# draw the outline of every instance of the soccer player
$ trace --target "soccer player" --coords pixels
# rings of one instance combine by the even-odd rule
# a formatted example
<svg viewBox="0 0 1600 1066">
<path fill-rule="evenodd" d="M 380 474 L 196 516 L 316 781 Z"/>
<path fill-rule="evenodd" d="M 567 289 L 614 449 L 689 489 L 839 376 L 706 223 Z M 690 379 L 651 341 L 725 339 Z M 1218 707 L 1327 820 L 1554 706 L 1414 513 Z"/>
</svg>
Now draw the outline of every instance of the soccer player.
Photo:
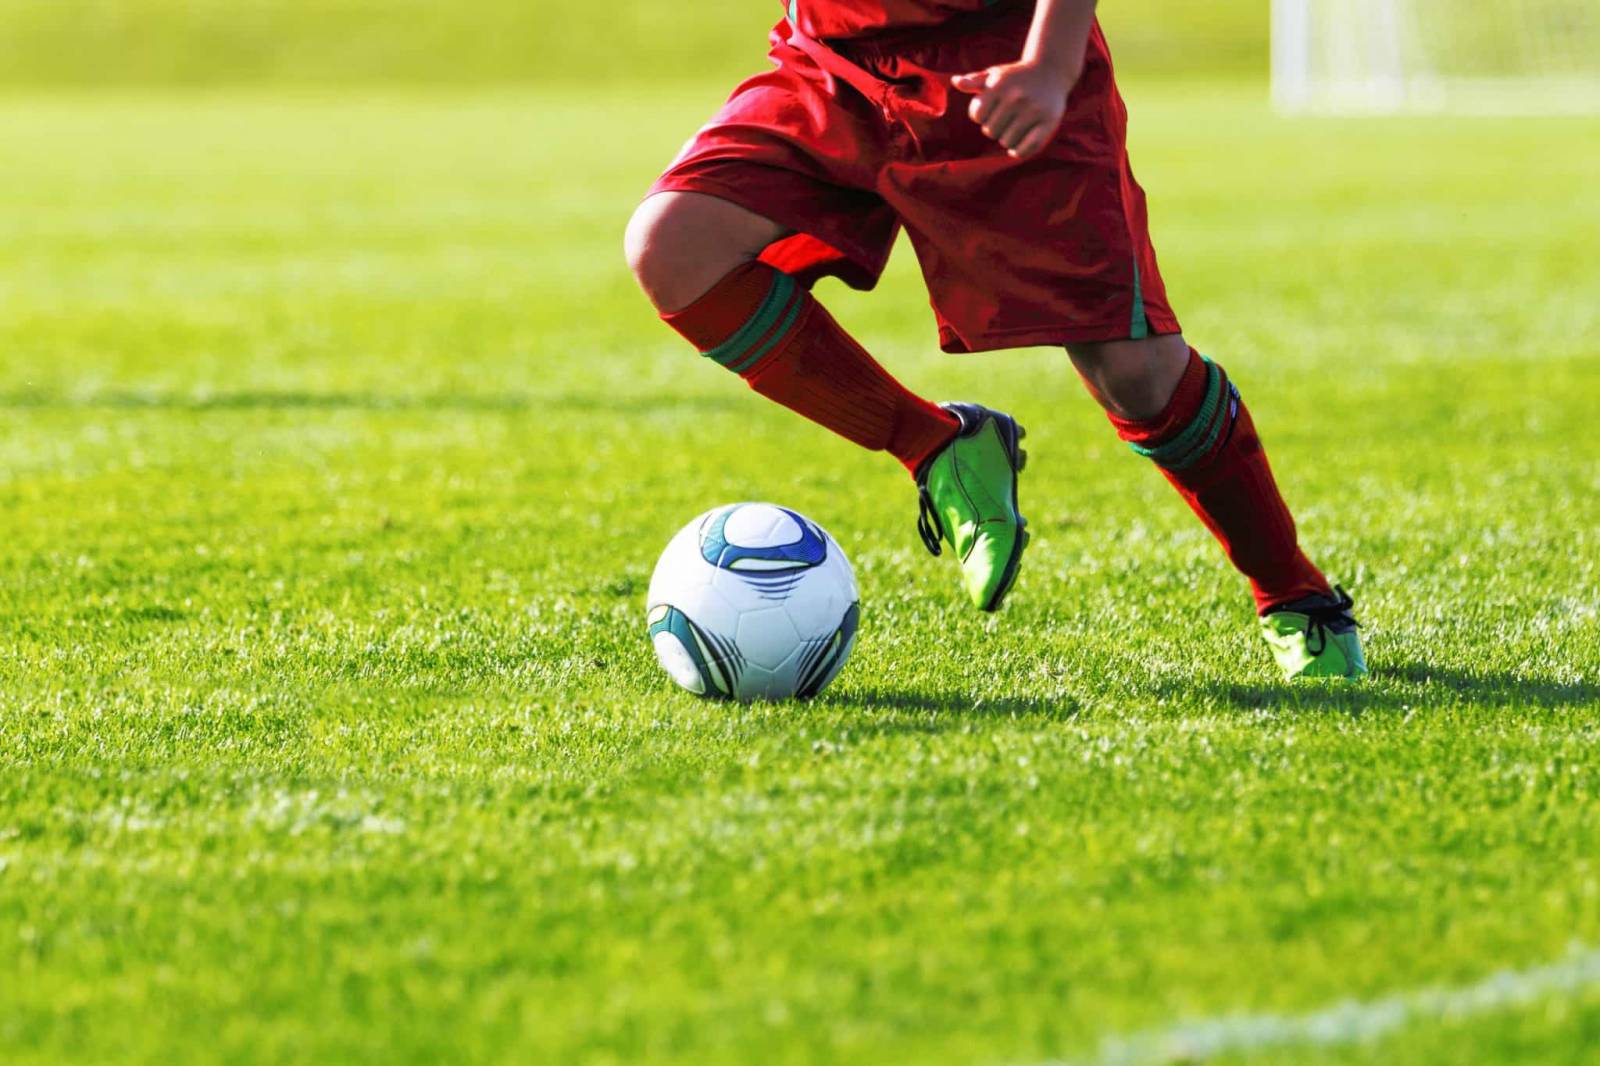
<svg viewBox="0 0 1600 1066">
<path fill-rule="evenodd" d="M 813 283 L 829 274 L 863 290 L 875 286 L 900 228 L 908 233 L 921 264 L 945 352 L 969 352 L 1035 345 L 1062 345 L 1119 436 L 1162 471 L 1250 583 L 1263 635 L 1287 677 L 1366 674 L 1350 597 L 1330 584 L 1298 546 L 1296 530 L 1240 393 L 1221 366 L 1190 348 L 1169 305 L 1147 230 L 1145 198 L 1128 165 L 1125 111 L 1092 0 L 791 0 L 770 38 L 773 69 L 745 81 L 657 181 L 627 227 L 627 255 L 639 283 L 666 322 L 706 357 L 741 376 L 755 391 L 866 448 L 888 451 L 912 474 L 920 495 L 919 532 L 933 555 L 951 545 L 973 604 L 996 611 L 1011 588 L 1029 538 L 1016 499 L 1023 429 L 1006 414 L 971 403 L 933 404 L 908 390 L 872 358 L 810 294 Z"/>
</svg>

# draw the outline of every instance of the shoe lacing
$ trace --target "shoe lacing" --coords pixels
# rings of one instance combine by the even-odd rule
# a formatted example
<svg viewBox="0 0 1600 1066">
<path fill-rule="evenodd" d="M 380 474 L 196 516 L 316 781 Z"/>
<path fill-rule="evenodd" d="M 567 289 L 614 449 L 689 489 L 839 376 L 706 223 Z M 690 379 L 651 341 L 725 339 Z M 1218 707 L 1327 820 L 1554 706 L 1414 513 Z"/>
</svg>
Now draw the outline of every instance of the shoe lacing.
<svg viewBox="0 0 1600 1066">
<path fill-rule="evenodd" d="M 930 554 L 937 557 L 942 554 L 941 533 L 938 521 L 938 513 L 931 496 L 925 485 L 920 485 L 919 490 L 919 512 L 917 528 L 923 542 Z"/>
<path fill-rule="evenodd" d="M 1335 597 L 1322 597 L 1324 603 L 1302 607 L 1296 606 L 1289 608 L 1308 617 L 1306 635 L 1307 651 L 1313 656 L 1320 656 L 1326 648 L 1330 634 L 1339 635 L 1360 627 L 1352 612 L 1353 600 L 1341 586 L 1334 586 Z"/>
</svg>

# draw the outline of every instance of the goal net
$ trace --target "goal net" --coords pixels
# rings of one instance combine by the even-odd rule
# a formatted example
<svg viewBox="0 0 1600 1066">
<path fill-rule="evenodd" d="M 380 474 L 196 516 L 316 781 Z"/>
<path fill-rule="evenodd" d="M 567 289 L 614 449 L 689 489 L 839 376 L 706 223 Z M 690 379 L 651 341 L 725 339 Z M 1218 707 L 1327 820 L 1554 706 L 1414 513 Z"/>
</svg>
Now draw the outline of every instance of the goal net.
<svg viewBox="0 0 1600 1066">
<path fill-rule="evenodd" d="M 1273 0 L 1272 74 L 1274 102 L 1286 110 L 1363 111 L 1440 110 L 1521 113 L 1600 112 L 1600 0 Z"/>
</svg>

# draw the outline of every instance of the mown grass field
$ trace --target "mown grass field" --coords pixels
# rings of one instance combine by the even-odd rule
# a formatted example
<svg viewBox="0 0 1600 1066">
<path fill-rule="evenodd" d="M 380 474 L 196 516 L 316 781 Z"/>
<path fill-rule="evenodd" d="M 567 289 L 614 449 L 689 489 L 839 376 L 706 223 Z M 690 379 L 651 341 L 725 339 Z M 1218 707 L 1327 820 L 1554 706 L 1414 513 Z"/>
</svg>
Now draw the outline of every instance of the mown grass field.
<svg viewBox="0 0 1600 1066">
<path fill-rule="evenodd" d="M 754 398 L 659 327 L 622 270 L 619 235 L 634 199 L 727 87 L 711 80 L 660 92 L 547 89 L 16 93 L 0 99 L 0 1040 L 7 1063 L 1007 1063 L 1139 1061 L 1104 1041 L 1238 1011 L 1291 1014 L 1543 964 L 1600 941 L 1600 321 L 1599 125 L 1591 120 L 1286 120 L 1234 83 L 1131 84 L 1135 141 L 1169 285 L 1192 340 L 1227 363 L 1253 407 L 1312 551 L 1360 600 L 1375 677 L 1358 688 L 1282 688 L 1256 641 L 1244 588 L 1161 479 L 1117 444 L 1057 351 L 943 358 L 908 260 L 871 297 L 824 288 L 838 315 L 917 388 L 1012 409 L 1031 427 L 1025 502 L 1037 536 L 1011 607 L 992 620 L 963 608 L 949 563 L 923 554 L 903 473 Z M 644 641 L 643 589 L 658 548 L 693 513 L 741 497 L 779 500 L 825 522 L 855 560 L 866 612 L 856 656 L 830 693 L 812 705 L 711 706 L 671 690 Z M 1412 1018 L 1361 1041 L 1221 1049 L 1224 1062 L 1579 1064 L 1600 1044 L 1600 987 L 1590 984 L 1497 1007 Z"/>
</svg>

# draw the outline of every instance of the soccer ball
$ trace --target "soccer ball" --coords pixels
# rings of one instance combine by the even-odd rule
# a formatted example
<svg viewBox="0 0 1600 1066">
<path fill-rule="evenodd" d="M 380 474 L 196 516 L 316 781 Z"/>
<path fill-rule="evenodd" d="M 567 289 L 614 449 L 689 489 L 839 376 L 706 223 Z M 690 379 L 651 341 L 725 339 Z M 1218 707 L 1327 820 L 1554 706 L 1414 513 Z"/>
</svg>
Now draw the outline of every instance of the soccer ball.
<svg viewBox="0 0 1600 1066">
<path fill-rule="evenodd" d="M 838 674 L 851 652 L 859 617 L 858 590 L 852 567 L 834 539 L 820 526 L 792 510 L 765 503 L 738 503 L 713 509 L 689 522 L 668 544 L 653 573 L 647 599 L 650 638 L 661 665 L 678 685 L 698 695 L 741 700 L 815 697 Z"/>
</svg>

